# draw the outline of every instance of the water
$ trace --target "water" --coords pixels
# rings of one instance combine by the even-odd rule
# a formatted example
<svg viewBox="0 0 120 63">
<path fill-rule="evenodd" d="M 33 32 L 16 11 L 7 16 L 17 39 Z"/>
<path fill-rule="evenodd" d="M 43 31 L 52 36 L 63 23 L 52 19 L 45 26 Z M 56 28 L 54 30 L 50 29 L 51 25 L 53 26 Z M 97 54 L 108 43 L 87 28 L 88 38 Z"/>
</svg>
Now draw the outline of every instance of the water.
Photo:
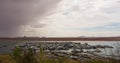
<svg viewBox="0 0 120 63">
<path fill-rule="evenodd" d="M 70 41 L 73 42 L 80 42 L 81 44 L 88 43 L 90 45 L 106 45 L 114 47 L 113 48 L 109 48 L 99 49 L 103 52 L 99 53 L 94 53 L 99 55 L 102 56 L 107 56 L 105 57 L 111 56 L 115 56 L 120 57 L 120 41 Z M 0 54 L 7 54 L 11 53 L 13 48 L 17 45 L 20 45 L 26 43 L 24 42 L 0 42 Z M 57 42 L 58 42 L 58 41 L 57 40 Z M 64 42 L 65 42 L 65 41 L 64 40 Z M 87 50 L 87 49 L 86 48 L 86 50 Z M 89 48 L 89 50 L 90 50 L 90 49 Z M 91 50 L 92 50 L 92 49 L 91 48 Z"/>
<path fill-rule="evenodd" d="M 11 53 L 15 46 L 21 44 L 20 42 L 0 42 L 0 54 L 7 54 Z"/>
<path fill-rule="evenodd" d="M 87 43 L 91 45 L 105 45 L 112 46 L 114 48 L 110 48 L 98 49 L 102 51 L 101 53 L 96 53 L 98 52 L 94 53 L 100 56 L 107 57 L 109 57 L 120 58 L 120 41 L 89 41 L 83 42 L 83 41 L 80 43 Z"/>
<path fill-rule="evenodd" d="M 100 54 L 107 55 L 111 55 L 120 56 L 120 42 L 118 41 L 107 41 L 109 42 L 105 41 L 100 41 L 96 42 L 97 41 L 93 42 L 85 42 L 91 45 L 106 45 L 114 47 L 112 48 L 99 49 L 103 52 Z"/>
</svg>

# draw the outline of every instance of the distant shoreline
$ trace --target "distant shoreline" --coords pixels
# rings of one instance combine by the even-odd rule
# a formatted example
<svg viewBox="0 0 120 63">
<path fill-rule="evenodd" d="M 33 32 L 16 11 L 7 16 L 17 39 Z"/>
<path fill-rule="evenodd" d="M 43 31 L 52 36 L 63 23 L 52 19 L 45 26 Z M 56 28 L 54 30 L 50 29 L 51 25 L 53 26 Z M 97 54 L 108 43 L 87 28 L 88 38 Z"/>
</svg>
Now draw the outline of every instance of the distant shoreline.
<svg viewBox="0 0 120 63">
<path fill-rule="evenodd" d="M 31 37 L 33 38 L 29 37 L 25 37 L 21 38 L 0 38 L 0 41 L 120 41 L 120 37 L 63 37 L 65 38 L 61 37 L 47 37 L 41 38 L 37 38 Z"/>
</svg>

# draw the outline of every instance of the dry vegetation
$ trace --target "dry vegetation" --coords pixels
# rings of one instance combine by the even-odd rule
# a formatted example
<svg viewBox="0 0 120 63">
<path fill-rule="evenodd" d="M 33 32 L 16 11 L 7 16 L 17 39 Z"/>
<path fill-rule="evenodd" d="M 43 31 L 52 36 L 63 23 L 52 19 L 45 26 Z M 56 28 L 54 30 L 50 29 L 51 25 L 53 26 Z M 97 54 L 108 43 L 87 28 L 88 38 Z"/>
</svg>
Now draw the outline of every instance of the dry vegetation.
<svg viewBox="0 0 120 63">
<path fill-rule="evenodd" d="M 0 55 L 0 63 L 15 63 L 13 59 L 8 55 Z"/>
</svg>

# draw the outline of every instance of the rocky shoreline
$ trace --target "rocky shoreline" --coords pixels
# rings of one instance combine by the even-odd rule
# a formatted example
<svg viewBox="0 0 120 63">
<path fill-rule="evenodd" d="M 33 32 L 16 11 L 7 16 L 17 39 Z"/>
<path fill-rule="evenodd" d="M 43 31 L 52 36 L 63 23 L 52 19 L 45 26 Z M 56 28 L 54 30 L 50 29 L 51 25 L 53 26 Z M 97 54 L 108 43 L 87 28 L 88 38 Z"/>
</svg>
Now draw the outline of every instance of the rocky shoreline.
<svg viewBox="0 0 120 63">
<path fill-rule="evenodd" d="M 35 43 L 31 42 L 25 42 L 24 44 L 20 45 L 15 45 L 18 46 L 24 50 L 27 50 L 29 47 L 32 48 L 35 53 L 40 52 L 40 48 L 41 49 L 45 52 L 47 56 L 55 58 L 53 57 L 65 57 L 76 60 L 82 60 L 80 59 L 84 60 L 99 59 L 112 58 L 110 57 L 104 57 L 96 54 L 94 53 L 99 53 L 103 52 L 99 49 L 110 48 L 114 48 L 112 46 L 104 45 L 89 45 L 88 43 L 80 44 L 82 43 L 68 42 L 35 42 L 37 43 L 33 42 Z M 84 50 L 87 49 L 87 51 Z M 88 51 L 89 50 L 91 51 Z"/>
</svg>

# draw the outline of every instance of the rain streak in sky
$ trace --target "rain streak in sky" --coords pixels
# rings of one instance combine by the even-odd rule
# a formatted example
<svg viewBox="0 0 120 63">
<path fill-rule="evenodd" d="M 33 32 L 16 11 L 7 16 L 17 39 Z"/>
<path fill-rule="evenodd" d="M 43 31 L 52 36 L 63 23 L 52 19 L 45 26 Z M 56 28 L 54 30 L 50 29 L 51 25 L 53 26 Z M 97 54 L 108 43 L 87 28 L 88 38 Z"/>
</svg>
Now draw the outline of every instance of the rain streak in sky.
<svg viewBox="0 0 120 63">
<path fill-rule="evenodd" d="M 120 28 L 120 17 L 119 19 L 120 13 L 120 0 L 0 0 L 0 37 L 12 37 L 27 36 L 40 37 L 38 36 L 56 37 L 70 37 L 87 36 L 120 36 L 120 32 L 119 34 Z"/>
</svg>

